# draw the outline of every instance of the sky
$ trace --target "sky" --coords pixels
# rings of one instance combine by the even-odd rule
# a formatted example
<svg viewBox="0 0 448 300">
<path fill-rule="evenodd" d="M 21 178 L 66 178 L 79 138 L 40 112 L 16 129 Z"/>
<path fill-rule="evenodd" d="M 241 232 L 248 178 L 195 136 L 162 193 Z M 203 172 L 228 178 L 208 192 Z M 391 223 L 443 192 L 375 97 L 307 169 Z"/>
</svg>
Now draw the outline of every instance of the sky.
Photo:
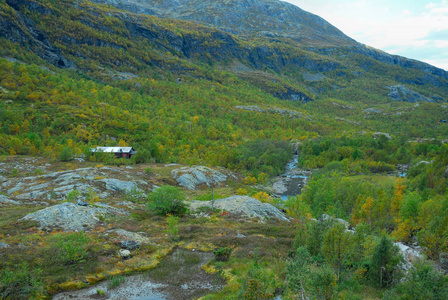
<svg viewBox="0 0 448 300">
<path fill-rule="evenodd" d="M 390 53 L 426 62 L 430 64 L 448 71 L 448 0 L 282 0 L 291 3 L 306 11 L 313 13 L 323 18 L 352 38 L 359 42 Z"/>
</svg>

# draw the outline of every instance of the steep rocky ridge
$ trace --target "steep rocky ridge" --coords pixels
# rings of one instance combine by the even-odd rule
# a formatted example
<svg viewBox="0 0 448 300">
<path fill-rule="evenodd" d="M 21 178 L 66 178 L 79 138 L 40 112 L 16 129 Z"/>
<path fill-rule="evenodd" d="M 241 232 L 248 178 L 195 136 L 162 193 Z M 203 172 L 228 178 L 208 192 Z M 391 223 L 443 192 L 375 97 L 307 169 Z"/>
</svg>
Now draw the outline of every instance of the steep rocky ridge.
<svg viewBox="0 0 448 300">
<path fill-rule="evenodd" d="M 54 65 L 63 68 L 68 68 L 75 67 L 75 64 L 71 61 L 66 59 L 60 50 L 51 45 L 44 31 L 38 29 L 34 21 L 19 11 L 24 8 L 43 14 L 50 14 L 53 12 L 48 8 L 43 6 L 36 2 L 20 0 L 7 0 L 6 3 L 10 6 L 11 10 L 5 13 L 0 13 L 0 36 L 5 38 L 13 42 L 19 43 L 23 46 L 27 46 L 30 50 L 49 62 Z"/>
<path fill-rule="evenodd" d="M 246 0 L 242 1 L 236 0 L 217 1 L 209 0 L 151 1 L 133 0 L 129 1 L 121 0 L 94 0 L 94 2 L 112 5 L 118 8 L 134 12 L 162 17 L 196 22 L 223 30 L 233 34 L 249 36 L 284 37 L 291 38 L 305 43 L 322 45 L 335 44 L 351 45 L 356 42 L 348 37 L 335 27 L 320 17 L 305 11 L 289 3 L 275 0 Z"/>
<path fill-rule="evenodd" d="M 141 14 L 154 15 L 160 17 L 192 21 L 223 30 L 229 33 L 246 36 L 251 35 L 268 37 L 278 42 L 283 38 L 289 38 L 299 41 L 301 45 L 312 45 L 317 47 L 308 50 L 327 55 L 334 51 L 334 47 L 342 48 L 344 52 L 359 54 L 389 65 L 397 65 L 404 68 L 418 69 L 427 75 L 414 79 L 396 78 L 404 83 L 441 85 L 437 77 L 448 79 L 448 73 L 444 70 L 422 62 L 387 53 L 358 43 L 344 34 L 325 20 L 317 16 L 289 3 L 275 0 L 215 1 L 182 0 L 178 1 L 164 0 L 153 1 L 133 0 L 129 1 L 121 0 L 92 0 L 97 3 L 108 4 L 121 9 Z"/>
<path fill-rule="evenodd" d="M 43 1 L 21 0 L 8 0 L 4 13 L 0 13 L 0 36 L 10 41 L 19 43 L 58 67 L 78 67 L 82 70 L 117 80 L 122 79 L 109 75 L 111 71 L 97 71 L 105 68 L 120 72 L 132 72 L 135 78 L 139 69 L 152 68 L 161 73 L 168 73 L 175 76 L 202 78 L 207 76 L 196 69 L 197 62 L 221 66 L 227 71 L 235 74 L 241 79 L 279 99 L 306 103 L 339 89 L 341 97 L 345 98 L 344 88 L 358 77 L 371 77 L 375 86 L 375 74 L 380 73 L 382 78 L 390 82 L 389 86 L 402 84 L 422 86 L 424 90 L 418 92 L 425 98 L 443 101 L 448 88 L 448 76 L 445 71 L 424 63 L 392 55 L 358 44 L 341 33 L 334 31 L 332 25 L 289 4 L 269 0 L 246 2 L 229 1 L 218 4 L 206 1 L 202 4 L 192 1 L 169 2 L 165 1 L 151 2 L 156 7 L 151 11 L 139 10 L 143 2 L 136 1 L 127 3 L 135 8 L 121 7 L 121 1 L 99 1 L 133 11 L 166 17 L 176 18 L 197 6 L 199 11 L 209 9 L 221 4 L 220 14 L 227 12 L 232 15 L 230 6 L 236 11 L 252 9 L 251 14 L 265 15 L 277 9 L 294 12 L 295 17 L 313 21 L 305 26 L 297 19 L 300 28 L 297 32 L 319 39 L 319 34 L 328 33 L 331 38 L 326 39 L 325 43 L 315 44 L 301 40 L 279 37 L 254 37 L 240 32 L 236 35 L 218 29 L 183 21 L 162 19 L 156 17 L 120 11 L 110 6 L 96 6 L 89 2 L 66 0 L 60 5 L 49 5 Z M 233 24 L 242 30 L 246 28 L 259 32 L 262 28 L 251 27 L 241 22 L 245 19 L 241 12 L 239 20 L 236 13 L 232 16 Z M 317 81 L 308 81 L 306 74 L 319 74 L 321 79 Z M 246 66 L 244 70 L 234 71 L 233 62 Z M 63 17 L 70 7 L 70 25 Z M 382 91 L 376 96 L 391 101 Z M 202 12 L 188 15 L 189 17 L 202 16 Z M 111 53 L 105 56 L 97 55 L 104 52 Z M 173 11 L 172 15 L 168 15 L 167 11 Z M 166 58 L 167 51 L 172 56 Z M 123 57 L 123 52 L 131 55 Z M 140 53 L 143 48 L 146 53 Z"/>
</svg>

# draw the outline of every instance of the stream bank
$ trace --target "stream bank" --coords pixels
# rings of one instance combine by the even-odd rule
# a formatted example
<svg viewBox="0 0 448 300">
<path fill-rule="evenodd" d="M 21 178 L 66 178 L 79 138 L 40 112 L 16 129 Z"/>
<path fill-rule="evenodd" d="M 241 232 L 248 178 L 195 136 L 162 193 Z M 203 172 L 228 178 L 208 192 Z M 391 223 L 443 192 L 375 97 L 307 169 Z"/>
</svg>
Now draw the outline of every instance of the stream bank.
<svg viewBox="0 0 448 300">
<path fill-rule="evenodd" d="M 310 177 L 312 172 L 308 170 L 297 168 L 298 164 L 298 155 L 294 155 L 293 159 L 287 164 L 285 169 L 285 173 L 279 176 L 275 181 L 273 185 L 274 192 L 274 196 L 280 198 L 285 201 L 289 198 L 300 194 L 303 188 L 307 183 Z"/>
</svg>

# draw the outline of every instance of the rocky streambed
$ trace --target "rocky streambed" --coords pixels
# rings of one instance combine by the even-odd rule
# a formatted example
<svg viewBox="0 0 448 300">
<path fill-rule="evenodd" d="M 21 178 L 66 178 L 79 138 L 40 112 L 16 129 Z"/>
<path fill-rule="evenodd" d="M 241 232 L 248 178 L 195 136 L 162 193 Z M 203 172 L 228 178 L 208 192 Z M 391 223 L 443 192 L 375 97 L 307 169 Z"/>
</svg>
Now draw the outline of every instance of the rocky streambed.
<svg viewBox="0 0 448 300">
<path fill-rule="evenodd" d="M 277 197 L 281 198 L 286 201 L 288 197 L 295 196 L 301 193 L 301 191 L 308 181 L 311 175 L 311 171 L 297 168 L 298 164 L 298 155 L 295 155 L 291 161 L 287 164 L 285 173 L 277 178 L 273 185 L 274 193 Z"/>
</svg>

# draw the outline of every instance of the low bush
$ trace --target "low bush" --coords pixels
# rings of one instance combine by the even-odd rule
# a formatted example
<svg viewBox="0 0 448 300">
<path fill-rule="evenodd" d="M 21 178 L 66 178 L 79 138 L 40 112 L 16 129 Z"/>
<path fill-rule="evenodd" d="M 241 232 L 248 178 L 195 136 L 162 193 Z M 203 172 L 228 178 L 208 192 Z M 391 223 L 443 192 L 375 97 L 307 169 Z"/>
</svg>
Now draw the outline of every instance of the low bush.
<svg viewBox="0 0 448 300">
<path fill-rule="evenodd" d="M 172 186 L 166 185 L 157 189 L 148 196 L 147 206 L 155 215 L 159 215 L 164 216 L 169 214 L 174 215 L 180 215 L 184 214 L 187 210 L 186 204 L 184 202 L 185 197 L 181 190 Z"/>
</svg>

